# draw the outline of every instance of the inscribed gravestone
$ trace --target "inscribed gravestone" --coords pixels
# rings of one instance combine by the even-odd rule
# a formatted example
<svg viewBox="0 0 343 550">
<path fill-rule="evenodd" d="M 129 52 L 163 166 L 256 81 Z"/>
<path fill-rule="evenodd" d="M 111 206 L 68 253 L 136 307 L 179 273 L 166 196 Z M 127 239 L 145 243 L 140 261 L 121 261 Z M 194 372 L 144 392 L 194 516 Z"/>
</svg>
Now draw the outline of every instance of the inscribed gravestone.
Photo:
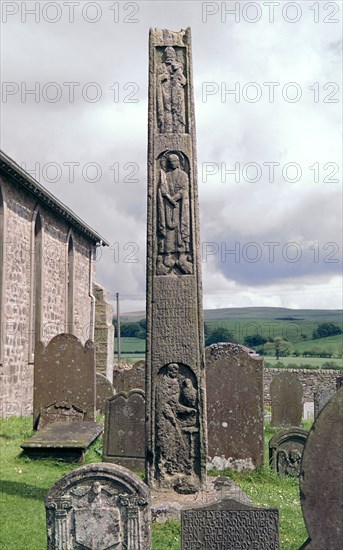
<svg viewBox="0 0 343 550">
<path fill-rule="evenodd" d="M 145 403 L 144 392 L 141 390 L 133 390 L 126 394 L 122 392 L 108 400 L 106 404 L 105 426 L 103 452 L 103 460 L 106 462 L 113 462 L 137 471 L 144 471 L 145 467 Z"/>
<path fill-rule="evenodd" d="M 302 547 L 311 550 L 323 549 L 328 550 L 337 550 L 342 548 L 343 480 L 342 456 L 343 442 L 343 388 L 341 386 L 325 406 L 315 421 L 308 435 L 301 466 L 300 485 L 301 506 L 309 538 Z"/>
<path fill-rule="evenodd" d="M 149 486 L 158 489 L 172 489 L 192 492 L 198 490 L 204 485 L 206 477 L 206 443 L 205 378 L 203 339 L 203 321 L 197 175 L 191 44 L 190 28 L 177 32 L 161 29 L 150 29 L 149 50 L 148 223 L 147 236 L 147 387 L 146 392 L 147 408 L 147 478 Z"/>
<path fill-rule="evenodd" d="M 140 389 L 145 391 L 145 361 L 138 361 L 130 368 L 125 368 L 115 367 L 113 371 L 113 386 L 117 394 L 118 393 L 123 392 L 127 393 L 134 389 Z"/>
<path fill-rule="evenodd" d="M 318 390 L 314 392 L 314 414 L 315 420 L 319 414 L 328 401 L 329 401 L 334 394 L 336 390 L 336 386 L 328 386 L 330 387 L 325 386 L 325 387 L 316 389 Z"/>
<path fill-rule="evenodd" d="M 271 409 L 272 409 L 271 426 L 279 427 L 296 426 L 300 426 L 302 419 L 302 412 L 303 408 L 302 404 L 303 388 L 295 373 L 284 372 L 275 376 L 270 385 Z"/>
<path fill-rule="evenodd" d="M 279 514 L 277 509 L 270 509 L 254 507 L 229 499 L 223 499 L 222 501 L 193 509 L 181 510 L 181 528 L 182 550 L 231 550 L 254 549 L 279 550 Z"/>
<path fill-rule="evenodd" d="M 95 550 L 149 550 L 151 542 L 151 527 L 150 494 L 148 487 L 134 474 L 121 466 L 109 464 L 96 463 L 81 467 L 62 477 L 49 491 L 45 499 L 48 546 L 48 550 L 76 549 Z"/>
<path fill-rule="evenodd" d="M 278 474 L 284 474 L 295 477 L 299 477 L 300 473 L 301 461 L 308 433 L 306 430 L 299 428 L 289 428 L 279 432 L 272 437 L 269 443 L 269 461 L 272 468 L 276 470 Z"/>
<path fill-rule="evenodd" d="M 96 411 L 100 414 L 105 414 L 106 404 L 107 399 L 113 397 L 114 393 L 113 386 L 106 376 L 98 373 L 96 375 Z"/>
<path fill-rule="evenodd" d="M 70 334 L 59 334 L 52 339 L 46 347 L 40 341 L 35 348 L 34 371 L 34 398 L 33 402 L 34 416 L 34 427 L 36 427 L 41 413 L 46 417 L 50 415 L 54 422 L 59 415 L 58 421 L 71 421 L 73 415 L 79 422 L 81 414 L 83 421 L 95 421 L 95 348 L 93 342 L 87 341 L 84 346 L 76 337 Z M 75 415 L 67 414 L 74 409 Z"/>
<path fill-rule="evenodd" d="M 264 436 L 263 377 L 263 358 L 252 357 L 239 345 L 228 343 L 212 344 L 206 351 L 206 384 L 207 406 L 208 448 L 209 461 L 214 467 L 219 459 L 225 459 L 225 467 L 238 466 L 244 461 L 247 467 L 253 468 L 263 463 Z"/>
</svg>

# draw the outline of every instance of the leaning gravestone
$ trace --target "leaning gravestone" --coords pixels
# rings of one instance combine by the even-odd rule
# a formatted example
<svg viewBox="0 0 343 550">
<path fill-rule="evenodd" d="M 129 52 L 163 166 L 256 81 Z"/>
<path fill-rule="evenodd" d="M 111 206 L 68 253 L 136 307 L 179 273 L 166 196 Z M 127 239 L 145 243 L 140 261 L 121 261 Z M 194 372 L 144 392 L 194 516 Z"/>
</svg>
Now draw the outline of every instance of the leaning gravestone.
<svg viewBox="0 0 343 550">
<path fill-rule="evenodd" d="M 190 28 L 177 32 L 161 29 L 151 29 L 149 43 L 148 188 L 147 267 L 147 386 L 146 391 L 147 409 L 147 478 L 149 486 L 156 489 L 173 489 L 184 493 L 198 491 L 204 486 L 206 478 L 206 446 L 205 373 L 203 338 L 203 319 L 197 173 L 191 42 Z"/>
<path fill-rule="evenodd" d="M 319 414 L 328 401 L 329 401 L 334 394 L 336 390 L 336 386 L 330 386 L 328 387 L 318 388 L 316 392 L 314 394 L 314 414 L 315 420 Z"/>
<path fill-rule="evenodd" d="M 306 430 L 299 428 L 290 428 L 281 431 L 274 435 L 269 442 L 269 461 L 272 468 L 280 475 L 284 474 L 295 477 L 299 477 L 300 473 L 301 461 L 308 433 Z"/>
<path fill-rule="evenodd" d="M 271 426 L 278 427 L 299 426 L 301 425 L 303 408 L 302 404 L 303 390 L 302 385 L 295 373 L 284 372 L 286 373 L 281 373 L 274 377 L 270 385 L 270 393 L 272 414 L 271 419 Z"/>
<path fill-rule="evenodd" d="M 94 463 L 77 469 L 61 478 L 49 491 L 45 499 L 48 546 L 48 550 L 65 550 L 69 549 L 100 550 L 149 550 L 151 543 L 151 528 L 150 491 L 140 478 L 125 468 L 117 465 L 98 463 Z"/>
<path fill-rule="evenodd" d="M 206 386 L 209 466 L 219 469 L 234 467 L 252 469 L 263 463 L 264 440 L 263 376 L 263 360 L 259 357 L 251 357 L 242 346 L 229 343 L 212 344 L 206 351 Z"/>
<path fill-rule="evenodd" d="M 41 428 L 40 417 L 44 427 L 51 422 L 95 421 L 95 348 L 93 342 L 87 341 L 84 346 L 76 337 L 70 334 L 59 334 L 52 339 L 46 347 L 40 341 L 36 346 L 34 364 L 34 384 L 33 415 L 34 427 Z"/>
<path fill-rule="evenodd" d="M 224 499 L 216 503 L 209 504 L 205 506 L 181 511 L 181 530 L 182 550 L 248 550 L 252 549 L 261 550 L 279 550 L 279 514 L 277 509 L 260 508 L 244 504 L 234 500 Z"/>
<path fill-rule="evenodd" d="M 145 399 L 143 390 L 132 390 L 128 394 L 122 393 L 116 395 L 107 401 L 106 406 L 105 425 L 103 449 L 103 461 L 116 463 L 134 470 L 143 472 L 145 469 Z"/>
<path fill-rule="evenodd" d="M 123 392 L 127 393 L 134 389 L 138 389 L 145 390 L 145 361 L 137 361 L 132 367 L 128 368 L 115 367 L 113 371 L 113 386 L 117 394 L 118 393 Z"/>
<path fill-rule="evenodd" d="M 106 401 L 114 396 L 114 391 L 113 386 L 106 376 L 98 373 L 96 375 L 96 412 L 104 416 L 106 407 Z"/>
<path fill-rule="evenodd" d="M 319 414 L 309 433 L 303 455 L 300 479 L 300 493 L 302 510 L 309 538 L 301 548 L 308 550 L 341 550 L 342 546 L 343 489 L 343 470 L 342 466 L 343 454 L 343 386 L 337 391 Z"/>
</svg>

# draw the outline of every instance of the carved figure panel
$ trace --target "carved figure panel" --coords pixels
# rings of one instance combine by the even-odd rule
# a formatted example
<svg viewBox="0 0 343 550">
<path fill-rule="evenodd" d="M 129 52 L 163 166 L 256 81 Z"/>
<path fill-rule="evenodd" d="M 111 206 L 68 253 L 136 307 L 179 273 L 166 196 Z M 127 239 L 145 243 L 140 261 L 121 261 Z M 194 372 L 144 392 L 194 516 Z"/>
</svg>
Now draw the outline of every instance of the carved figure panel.
<svg viewBox="0 0 343 550">
<path fill-rule="evenodd" d="M 156 391 L 156 436 L 157 440 L 156 453 L 156 464 L 157 476 L 160 486 L 167 487 L 172 487 L 179 492 L 191 492 L 194 483 L 194 479 L 198 474 L 199 466 L 197 462 L 198 456 L 199 434 L 198 394 L 195 376 L 187 366 L 175 363 L 171 363 L 161 368 L 158 377 Z"/>
<path fill-rule="evenodd" d="M 193 260 L 191 240 L 190 195 L 190 188 L 188 163 L 184 155 L 179 151 L 167 151 L 158 159 L 159 176 L 157 194 L 157 242 L 158 250 L 156 275 L 183 274 L 193 274 Z"/>
<path fill-rule="evenodd" d="M 187 83 L 184 67 L 184 53 L 182 49 L 169 46 L 163 48 L 160 54 L 161 58 L 157 68 L 156 84 L 157 98 L 157 123 L 160 133 L 175 133 L 180 134 L 186 132 L 185 88 Z"/>
<path fill-rule="evenodd" d="M 291 428 L 280 431 L 272 437 L 269 443 L 269 458 L 271 467 L 275 469 L 278 474 L 283 475 L 288 475 L 294 477 L 299 477 L 300 473 L 302 456 L 307 437 L 307 431 L 300 428 Z"/>
</svg>

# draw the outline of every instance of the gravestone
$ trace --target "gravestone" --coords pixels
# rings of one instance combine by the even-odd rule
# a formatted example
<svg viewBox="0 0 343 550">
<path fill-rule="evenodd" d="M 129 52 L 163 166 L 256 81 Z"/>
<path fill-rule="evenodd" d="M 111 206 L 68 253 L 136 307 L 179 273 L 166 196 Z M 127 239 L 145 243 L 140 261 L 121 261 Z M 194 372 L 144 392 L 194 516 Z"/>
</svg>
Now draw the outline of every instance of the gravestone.
<svg viewBox="0 0 343 550">
<path fill-rule="evenodd" d="M 314 402 L 312 401 L 306 401 L 303 405 L 303 416 L 304 420 L 313 420 L 314 418 Z"/>
<path fill-rule="evenodd" d="M 269 462 L 271 466 L 277 473 L 281 475 L 285 474 L 294 477 L 299 477 L 300 473 L 301 461 L 308 433 L 306 430 L 299 428 L 290 428 L 281 431 L 274 435 L 269 442 Z"/>
<path fill-rule="evenodd" d="M 326 386 L 321 388 L 319 387 L 314 393 L 314 418 L 316 419 L 319 414 L 326 404 L 331 398 L 334 394 L 336 390 L 336 386 L 330 385 L 332 386 Z"/>
<path fill-rule="evenodd" d="M 279 514 L 277 509 L 260 508 L 244 504 L 234 500 L 224 499 L 219 502 L 196 508 L 181 511 L 181 530 L 182 550 L 240 550 L 244 549 L 269 550 L 279 550 Z"/>
<path fill-rule="evenodd" d="M 257 466 L 263 464 L 264 437 L 263 374 L 263 360 L 259 357 L 251 357 L 242 346 L 229 343 L 221 343 L 209 346 L 206 350 L 205 356 L 206 366 L 206 382 L 209 467 L 220 469 L 235 467 L 241 469 L 253 469 Z"/>
<path fill-rule="evenodd" d="M 76 337 L 70 334 L 59 334 L 52 339 L 46 347 L 41 341 L 35 347 L 34 370 L 34 382 L 33 417 L 34 427 L 41 428 L 40 417 L 42 418 L 42 424 L 46 426 L 50 422 L 91 421 L 95 421 L 95 348 L 93 342 L 87 341 L 84 346 Z"/>
<path fill-rule="evenodd" d="M 270 385 L 271 411 L 272 409 L 271 426 L 278 427 L 301 426 L 302 418 L 302 412 L 303 408 L 302 404 L 303 388 L 295 373 L 290 373 L 286 371 L 274 377 Z"/>
<path fill-rule="evenodd" d="M 106 408 L 106 400 L 114 396 L 114 391 L 113 386 L 106 376 L 98 373 L 96 375 L 96 410 L 98 414 L 104 415 Z"/>
<path fill-rule="evenodd" d="M 137 471 L 145 471 L 145 399 L 143 390 L 133 390 L 126 394 L 123 392 L 116 395 L 107 401 L 106 406 L 105 425 L 103 449 L 103 461 L 115 463 Z"/>
<path fill-rule="evenodd" d="M 127 469 L 117 465 L 98 463 L 94 463 L 77 469 L 63 476 L 49 491 L 45 498 L 48 550 L 76 549 L 93 550 L 149 550 L 151 543 L 151 526 L 150 493 L 148 488 L 141 479 Z"/>
<path fill-rule="evenodd" d="M 148 191 L 147 268 L 147 342 L 146 362 L 147 438 L 147 480 L 150 487 L 157 489 L 173 489 L 184 493 L 197 491 L 204 485 L 206 478 L 206 455 L 205 368 L 203 342 L 203 320 L 197 177 L 191 41 L 190 28 L 176 33 L 165 29 L 151 29 L 149 43 Z"/>
<path fill-rule="evenodd" d="M 338 376 L 336 379 L 336 389 L 339 389 L 342 385 L 343 387 L 343 374 L 342 376 Z"/>
<path fill-rule="evenodd" d="M 113 371 L 113 386 L 117 394 L 118 393 L 123 392 L 127 393 L 134 389 L 140 389 L 145 391 L 145 361 L 137 361 L 131 368 L 127 368 L 115 367 Z"/>
<path fill-rule="evenodd" d="M 325 406 L 315 421 L 308 435 L 301 466 L 300 487 L 301 506 L 309 538 L 301 548 L 308 550 L 337 550 L 342 548 L 343 479 L 343 470 L 342 466 L 343 452 L 343 388 L 341 386 Z"/>
</svg>

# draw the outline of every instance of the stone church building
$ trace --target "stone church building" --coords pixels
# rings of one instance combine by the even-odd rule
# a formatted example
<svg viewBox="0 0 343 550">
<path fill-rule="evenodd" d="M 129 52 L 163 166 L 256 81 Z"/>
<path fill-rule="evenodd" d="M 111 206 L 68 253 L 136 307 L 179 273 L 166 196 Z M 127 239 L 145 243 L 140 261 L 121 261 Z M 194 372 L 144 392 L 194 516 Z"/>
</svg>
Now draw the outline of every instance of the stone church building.
<svg viewBox="0 0 343 550">
<path fill-rule="evenodd" d="M 110 378 L 113 365 L 113 341 L 112 306 L 107 302 L 108 294 L 103 288 L 95 284 L 96 247 L 110 245 L 107 241 L 91 228 L 4 153 L 0 151 L 0 352 L 1 416 L 6 417 L 16 415 L 24 416 L 32 413 L 34 355 L 35 343 L 40 340 L 47 344 L 56 334 L 64 332 L 72 333 L 84 343 L 88 339 L 95 340 L 97 353 L 97 370 Z"/>
</svg>

